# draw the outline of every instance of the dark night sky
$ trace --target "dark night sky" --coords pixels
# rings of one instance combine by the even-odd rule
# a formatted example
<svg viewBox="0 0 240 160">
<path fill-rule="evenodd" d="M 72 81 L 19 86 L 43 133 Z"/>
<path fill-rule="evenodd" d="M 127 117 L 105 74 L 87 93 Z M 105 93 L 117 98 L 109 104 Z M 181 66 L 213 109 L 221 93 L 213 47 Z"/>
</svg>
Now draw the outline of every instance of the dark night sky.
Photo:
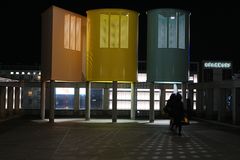
<svg viewBox="0 0 240 160">
<path fill-rule="evenodd" d="M 191 12 L 191 61 L 214 60 L 230 60 L 234 62 L 234 67 L 240 68 L 240 59 L 238 59 L 239 49 L 240 51 L 239 43 L 240 27 L 239 23 L 240 19 L 239 8 L 236 1 L 229 0 L 224 2 L 208 0 L 208 1 L 203 0 L 199 1 L 189 0 L 121 0 L 18 0 L 10 0 L 6 1 L 0 1 L 1 25 L 0 31 L 1 37 L 1 49 L 0 64 L 15 64 L 38 65 L 42 62 L 40 61 L 41 53 L 41 13 L 53 4 L 62 8 L 78 13 L 82 15 L 86 15 L 86 11 L 90 9 L 103 8 L 124 8 L 134 10 L 140 12 L 139 21 L 139 60 L 146 60 L 146 21 L 146 11 L 155 8 L 177 8 L 187 10 Z"/>
</svg>

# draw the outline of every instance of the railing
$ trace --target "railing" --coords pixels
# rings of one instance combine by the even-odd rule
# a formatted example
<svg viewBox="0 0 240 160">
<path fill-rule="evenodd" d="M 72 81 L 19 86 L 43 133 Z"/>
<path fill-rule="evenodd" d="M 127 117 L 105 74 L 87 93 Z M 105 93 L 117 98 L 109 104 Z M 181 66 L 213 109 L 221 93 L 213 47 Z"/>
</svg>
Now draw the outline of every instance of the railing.
<svg viewBox="0 0 240 160">
<path fill-rule="evenodd" d="M 206 83 L 188 84 L 187 91 L 187 96 L 190 100 L 190 109 L 193 115 L 197 117 L 209 120 L 213 120 L 227 123 L 238 124 L 240 123 L 240 80 L 230 80 L 232 81 L 210 82 Z M 18 114 L 22 107 L 23 103 L 23 99 L 26 98 L 23 94 L 23 90 L 29 87 L 32 88 L 37 88 L 40 92 L 41 84 L 38 82 L 0 82 L 0 118 L 2 118 Z M 159 98 L 160 112 L 164 105 L 168 93 L 168 89 L 172 89 L 172 85 L 161 85 L 159 84 L 154 87 L 160 91 L 161 91 Z M 55 87 L 85 88 L 85 83 L 55 82 Z M 94 88 L 100 88 L 104 90 L 108 89 L 112 87 L 111 83 L 106 84 L 104 83 L 93 83 L 92 86 Z M 149 89 L 149 83 L 136 83 L 136 89 Z M 119 84 L 118 87 L 123 88 L 130 88 L 130 84 Z M 110 106 L 105 106 L 109 103 L 103 102 L 103 110 Z M 106 101 L 110 101 L 109 97 L 104 97 L 103 100 Z M 40 93 L 39 95 L 39 101 L 36 102 L 38 106 L 40 106 Z M 78 106 L 73 108 L 79 110 L 79 104 L 80 103 L 76 103 Z M 47 82 L 47 95 L 48 93 L 48 89 L 50 84 Z M 40 115 L 40 107 L 37 108 Z M 46 104 L 46 107 L 50 104 Z"/>
<path fill-rule="evenodd" d="M 227 123 L 238 124 L 240 123 L 240 80 L 226 80 L 228 81 L 211 82 L 203 83 L 191 84 L 188 86 L 189 90 L 189 97 L 191 101 L 191 106 L 193 106 L 193 90 L 196 89 L 196 110 L 192 112 L 198 117 L 205 119 L 213 120 Z"/>
</svg>

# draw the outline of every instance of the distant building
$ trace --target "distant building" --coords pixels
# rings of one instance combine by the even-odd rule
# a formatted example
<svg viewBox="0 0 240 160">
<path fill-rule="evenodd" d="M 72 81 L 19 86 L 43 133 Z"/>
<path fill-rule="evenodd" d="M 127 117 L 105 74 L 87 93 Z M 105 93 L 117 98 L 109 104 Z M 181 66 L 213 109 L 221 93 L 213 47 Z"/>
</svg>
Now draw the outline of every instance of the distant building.
<svg viewBox="0 0 240 160">
<path fill-rule="evenodd" d="M 4 81 L 4 78 L 7 81 L 21 81 L 30 82 L 35 81 L 37 82 L 41 80 L 41 73 L 40 66 L 36 66 L 18 65 L 0 65 L 0 77 L 2 77 L 2 81 Z"/>
</svg>

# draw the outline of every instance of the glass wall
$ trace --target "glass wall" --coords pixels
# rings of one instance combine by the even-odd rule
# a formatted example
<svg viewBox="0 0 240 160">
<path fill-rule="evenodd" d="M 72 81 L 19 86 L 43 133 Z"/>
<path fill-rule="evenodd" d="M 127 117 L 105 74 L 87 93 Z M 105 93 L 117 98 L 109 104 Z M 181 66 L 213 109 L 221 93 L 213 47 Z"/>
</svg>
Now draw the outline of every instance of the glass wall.
<svg viewBox="0 0 240 160">
<path fill-rule="evenodd" d="M 80 101 L 79 99 L 80 103 L 79 101 L 80 104 L 79 109 L 85 109 L 85 105 L 86 107 L 85 102 L 85 100 L 86 96 L 85 98 L 86 94 L 86 89 L 84 88 L 79 88 L 79 94 L 80 98 L 79 96 Z"/>
<path fill-rule="evenodd" d="M 91 89 L 91 109 L 103 109 L 103 105 L 102 107 L 103 101 L 102 103 L 103 97 L 103 89 L 98 89 L 94 88 L 96 89 Z"/>
<path fill-rule="evenodd" d="M 137 89 L 137 110 L 149 110 L 150 108 L 150 89 Z M 154 109 L 156 110 L 160 110 L 160 103 L 159 105 L 160 97 L 160 91 L 159 89 L 155 89 L 154 92 Z"/>
<path fill-rule="evenodd" d="M 197 90 L 195 88 L 193 91 L 193 110 L 196 110 L 196 104 Z"/>
<path fill-rule="evenodd" d="M 129 88 L 118 88 L 117 91 L 117 109 L 120 110 L 130 110 L 131 108 L 131 89 Z M 112 109 L 112 89 L 109 89 L 109 109 Z"/>
<path fill-rule="evenodd" d="M 74 110 L 74 96 L 75 90 L 72 86 L 71 88 L 67 87 L 56 87 L 55 93 L 56 103 L 56 110 Z M 91 88 L 91 109 L 96 110 L 108 109 L 111 110 L 112 108 L 112 88 L 108 88 L 107 99 L 105 96 L 105 100 L 109 100 L 105 105 L 105 109 L 104 107 L 104 88 Z M 23 91 L 23 95 L 22 104 L 23 109 L 40 109 L 40 88 L 36 87 L 24 87 Z M 117 110 L 131 110 L 131 88 L 117 88 Z M 150 110 L 150 89 L 137 88 L 137 110 Z M 79 109 L 84 110 L 85 108 L 86 88 L 79 88 Z M 160 110 L 160 89 L 154 89 L 154 110 Z M 173 93 L 173 89 L 166 89 L 165 102 L 169 99 L 170 95 Z M 193 108 L 195 109 L 196 103 L 196 90 L 194 90 Z M 177 91 L 181 93 L 181 88 Z M 48 93 L 45 94 L 49 97 Z M 145 75 L 144 78 L 145 80 Z"/>
<path fill-rule="evenodd" d="M 73 110 L 74 108 L 74 88 L 56 88 L 56 109 L 68 109 Z"/>
<path fill-rule="evenodd" d="M 103 109 L 103 89 L 93 89 L 92 87 L 91 92 L 91 109 Z M 85 109 L 86 104 L 85 106 L 85 104 L 86 100 L 85 102 L 86 94 L 86 89 L 84 88 L 80 88 L 79 90 L 80 100 L 80 104 L 79 109 Z"/>
<path fill-rule="evenodd" d="M 34 87 L 24 87 L 22 90 L 22 108 L 25 109 L 40 109 L 40 88 Z"/>
</svg>

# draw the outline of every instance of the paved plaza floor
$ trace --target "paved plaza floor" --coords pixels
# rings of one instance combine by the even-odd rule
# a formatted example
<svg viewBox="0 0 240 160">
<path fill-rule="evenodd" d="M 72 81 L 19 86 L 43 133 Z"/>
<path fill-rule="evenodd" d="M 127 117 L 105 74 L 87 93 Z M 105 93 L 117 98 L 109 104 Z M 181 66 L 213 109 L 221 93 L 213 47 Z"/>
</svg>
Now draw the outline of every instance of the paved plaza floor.
<svg viewBox="0 0 240 160">
<path fill-rule="evenodd" d="M 157 120 L 153 123 L 150 123 L 146 120 L 120 120 L 119 118 L 117 123 L 112 123 L 110 119 L 93 119 L 89 121 L 82 119 L 55 119 L 55 125 L 49 124 L 47 120 L 39 120 L 18 118 L 6 121 L 0 123 L 0 160 L 240 160 L 240 129 L 236 128 L 195 121 L 191 121 L 191 124 L 183 127 L 183 135 L 179 136 L 172 132 L 168 128 L 169 120 Z"/>
</svg>

